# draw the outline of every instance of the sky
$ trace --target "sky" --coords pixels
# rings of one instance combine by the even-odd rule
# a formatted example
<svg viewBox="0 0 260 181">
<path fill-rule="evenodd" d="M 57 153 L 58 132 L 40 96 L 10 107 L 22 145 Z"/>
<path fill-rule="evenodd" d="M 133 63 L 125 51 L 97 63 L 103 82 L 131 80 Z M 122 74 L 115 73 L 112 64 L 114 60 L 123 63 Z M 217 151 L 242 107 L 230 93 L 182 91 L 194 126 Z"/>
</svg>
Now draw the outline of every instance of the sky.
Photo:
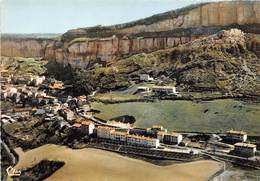
<svg viewBox="0 0 260 181">
<path fill-rule="evenodd" d="M 0 0 L 1 26 L 1 33 L 63 33 L 70 29 L 99 25 L 109 25 L 123 23 L 147 17 L 159 13 L 183 7 L 191 4 L 208 1 L 215 1 L 213 0 Z"/>
</svg>

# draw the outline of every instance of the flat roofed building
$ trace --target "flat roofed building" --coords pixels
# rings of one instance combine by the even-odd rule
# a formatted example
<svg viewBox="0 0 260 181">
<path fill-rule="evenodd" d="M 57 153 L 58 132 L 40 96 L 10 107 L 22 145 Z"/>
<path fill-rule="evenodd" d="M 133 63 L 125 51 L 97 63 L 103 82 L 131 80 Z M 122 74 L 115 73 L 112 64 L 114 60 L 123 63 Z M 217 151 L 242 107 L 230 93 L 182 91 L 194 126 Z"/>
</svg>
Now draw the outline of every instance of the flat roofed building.
<svg viewBox="0 0 260 181">
<path fill-rule="evenodd" d="M 164 130 L 164 129 L 162 125 L 154 125 L 153 124 L 152 129 L 158 130 L 162 131 L 160 130 Z"/>
<path fill-rule="evenodd" d="M 152 90 L 152 92 L 158 92 L 156 93 L 161 92 L 169 94 L 177 94 L 176 87 L 174 86 L 155 86 L 151 88 Z"/>
<path fill-rule="evenodd" d="M 165 133 L 163 136 L 163 142 L 165 143 L 174 144 L 178 144 L 182 141 L 183 137 L 181 134 L 173 132 L 169 133 Z"/>
<path fill-rule="evenodd" d="M 229 141 L 241 142 L 245 142 L 247 139 L 247 133 L 243 131 L 239 131 L 229 130 L 231 131 L 227 131 L 226 135 L 226 139 L 231 140 Z"/>
<path fill-rule="evenodd" d="M 96 130 L 97 130 L 97 137 L 100 138 L 110 139 L 110 136 L 111 132 L 115 130 L 114 128 L 106 126 L 98 126 Z"/>
<path fill-rule="evenodd" d="M 250 157 L 254 157 L 256 152 L 256 145 L 248 143 L 244 143 L 240 142 L 238 144 L 237 142 L 234 146 L 234 152 L 237 156 Z"/>
<path fill-rule="evenodd" d="M 112 131 L 111 130 L 110 137 L 111 139 L 117 141 L 126 142 L 127 132 Z"/>
<path fill-rule="evenodd" d="M 160 144 L 159 141 L 159 139 L 151 138 L 142 136 L 132 135 L 127 135 L 127 143 L 130 144 L 142 146 L 149 147 L 153 147 L 158 148 Z"/>
<path fill-rule="evenodd" d="M 143 81 L 148 81 L 146 82 L 150 81 L 153 81 L 155 79 L 149 76 L 151 75 L 147 74 L 141 74 L 140 76 L 140 80 Z"/>
</svg>

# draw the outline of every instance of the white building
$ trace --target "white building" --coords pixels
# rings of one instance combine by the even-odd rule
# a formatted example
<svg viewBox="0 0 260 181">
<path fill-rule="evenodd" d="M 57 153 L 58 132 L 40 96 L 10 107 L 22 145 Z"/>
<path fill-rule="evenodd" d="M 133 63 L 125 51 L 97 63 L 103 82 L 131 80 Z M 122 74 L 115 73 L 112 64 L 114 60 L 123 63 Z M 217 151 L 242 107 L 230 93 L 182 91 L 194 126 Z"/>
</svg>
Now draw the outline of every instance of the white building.
<svg viewBox="0 0 260 181">
<path fill-rule="evenodd" d="M 231 130 L 227 132 L 226 135 L 226 139 L 231 141 L 240 142 L 245 142 L 247 139 L 247 133 L 243 131 L 237 131 Z"/>
<path fill-rule="evenodd" d="M 247 143 L 243 143 L 239 142 L 240 143 L 236 143 L 234 146 L 234 152 L 237 156 L 248 157 L 254 157 L 256 152 L 256 145 Z"/>
<path fill-rule="evenodd" d="M 174 94 L 178 94 L 177 90 L 176 92 L 176 87 L 172 86 L 155 86 L 151 88 L 152 92 L 157 93 L 161 93 Z"/>
<path fill-rule="evenodd" d="M 160 131 L 160 132 L 157 133 L 157 137 L 160 141 L 161 142 L 171 144 L 178 144 L 183 140 L 183 136 L 181 134 L 173 132 L 172 133 L 168 133 Z"/>
<path fill-rule="evenodd" d="M 147 93 L 151 91 L 149 87 L 143 86 L 139 86 L 137 89 L 137 91 L 142 92 L 146 92 Z"/>
<path fill-rule="evenodd" d="M 127 143 L 130 144 L 141 146 L 149 147 L 153 147 L 158 148 L 160 146 L 159 139 L 152 138 L 141 136 L 131 135 L 127 135 Z"/>
<path fill-rule="evenodd" d="M 143 81 L 148 81 L 146 82 L 150 81 L 153 81 L 155 79 L 151 77 L 150 78 L 149 74 L 141 74 L 140 76 L 140 80 Z"/>
<path fill-rule="evenodd" d="M 105 126 L 98 126 L 97 129 L 97 137 L 100 138 L 110 139 L 110 135 L 113 130 L 114 132 L 114 128 Z"/>
</svg>

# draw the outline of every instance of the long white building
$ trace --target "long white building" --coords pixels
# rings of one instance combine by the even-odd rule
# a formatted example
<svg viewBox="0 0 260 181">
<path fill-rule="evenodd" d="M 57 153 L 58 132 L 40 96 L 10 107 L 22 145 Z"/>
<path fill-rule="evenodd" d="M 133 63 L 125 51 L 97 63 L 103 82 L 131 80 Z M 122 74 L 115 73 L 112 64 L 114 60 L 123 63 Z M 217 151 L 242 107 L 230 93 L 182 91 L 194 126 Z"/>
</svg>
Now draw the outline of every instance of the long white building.
<svg viewBox="0 0 260 181">
<path fill-rule="evenodd" d="M 159 139 L 142 136 L 132 135 L 127 132 L 116 131 L 115 129 L 110 127 L 104 126 L 99 126 L 97 129 L 97 137 L 100 138 L 109 139 L 115 141 L 124 142 L 128 144 L 137 145 L 147 147 L 155 147 L 155 148 L 159 147 Z"/>
<path fill-rule="evenodd" d="M 127 143 L 130 144 L 138 145 L 148 147 L 153 147 L 158 148 L 160 144 L 159 141 L 159 139 L 152 138 L 141 136 L 131 135 L 127 135 Z"/>
</svg>

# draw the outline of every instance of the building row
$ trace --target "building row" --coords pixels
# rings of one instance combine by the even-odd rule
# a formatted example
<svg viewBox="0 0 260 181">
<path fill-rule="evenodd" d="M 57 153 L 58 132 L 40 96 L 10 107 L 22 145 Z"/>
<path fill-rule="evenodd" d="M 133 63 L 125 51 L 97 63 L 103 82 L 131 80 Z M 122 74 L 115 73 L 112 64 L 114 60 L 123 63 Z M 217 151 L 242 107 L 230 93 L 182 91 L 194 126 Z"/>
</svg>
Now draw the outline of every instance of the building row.
<svg viewBox="0 0 260 181">
<path fill-rule="evenodd" d="M 123 131 L 118 131 L 114 128 L 105 126 L 100 126 L 96 129 L 97 131 L 97 137 L 100 138 L 109 139 L 115 141 L 122 142 L 126 142 L 124 143 L 135 145 L 147 147 L 153 147 L 158 148 L 160 144 L 159 141 L 159 139 L 155 138 L 148 137 L 144 136 L 136 135 L 129 134 L 129 130 Z"/>
<path fill-rule="evenodd" d="M 161 126 L 156 125 L 149 129 L 132 128 L 134 129 L 116 129 L 112 127 L 104 126 L 100 126 L 96 128 L 97 137 L 100 138 L 109 139 L 114 141 L 125 142 L 128 144 L 132 144 L 137 145 L 149 147 L 155 147 L 155 148 L 159 147 L 160 143 L 173 144 L 179 144 L 182 140 L 183 138 L 181 134 L 172 132 L 168 134 L 166 129 L 165 129 Z"/>
</svg>

